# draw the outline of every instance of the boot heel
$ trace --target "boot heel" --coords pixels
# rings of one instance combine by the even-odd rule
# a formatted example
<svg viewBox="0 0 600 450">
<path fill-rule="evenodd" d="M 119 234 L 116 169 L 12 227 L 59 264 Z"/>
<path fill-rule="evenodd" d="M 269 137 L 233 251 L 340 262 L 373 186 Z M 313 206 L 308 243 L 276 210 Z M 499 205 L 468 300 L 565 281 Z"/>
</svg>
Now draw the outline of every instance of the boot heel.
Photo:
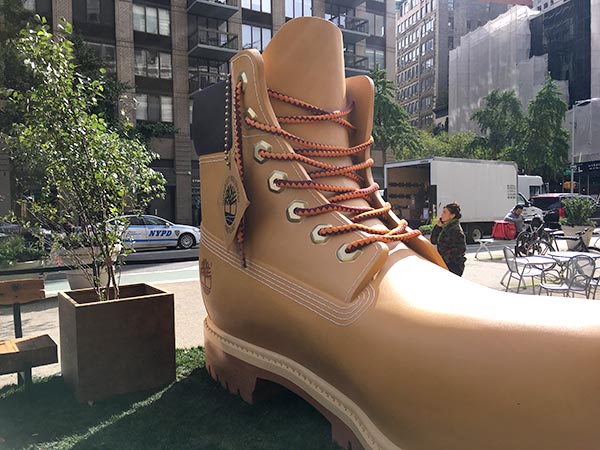
<svg viewBox="0 0 600 450">
<path fill-rule="evenodd" d="M 239 395 L 243 400 L 250 404 L 269 399 L 286 390 L 292 391 L 301 397 L 321 413 L 331 423 L 332 440 L 346 450 L 365 450 L 365 448 L 352 430 L 339 418 L 311 396 L 290 380 L 274 373 L 257 367 L 223 351 L 217 340 L 213 335 L 212 327 L 208 327 L 208 318 L 205 322 L 204 344 L 206 367 L 211 377 L 231 393 Z"/>
<path fill-rule="evenodd" d="M 205 348 L 206 368 L 212 378 L 219 383 L 232 394 L 237 394 L 246 402 L 251 404 L 271 398 L 284 390 L 284 388 L 276 384 L 259 377 L 259 369 L 226 353 L 208 339 L 205 339 Z"/>
<path fill-rule="evenodd" d="M 232 394 L 238 395 L 246 402 L 251 404 L 271 398 L 284 391 L 284 387 L 274 382 L 261 378 L 270 376 L 263 371 L 224 352 L 209 340 L 205 338 L 205 354 L 207 370 L 212 378 L 219 383 Z M 302 391 L 288 382 L 288 388 L 305 399 L 319 411 L 331 423 L 332 440 L 346 450 L 364 450 L 363 446 L 350 429 L 338 418 L 315 401 Z"/>
</svg>

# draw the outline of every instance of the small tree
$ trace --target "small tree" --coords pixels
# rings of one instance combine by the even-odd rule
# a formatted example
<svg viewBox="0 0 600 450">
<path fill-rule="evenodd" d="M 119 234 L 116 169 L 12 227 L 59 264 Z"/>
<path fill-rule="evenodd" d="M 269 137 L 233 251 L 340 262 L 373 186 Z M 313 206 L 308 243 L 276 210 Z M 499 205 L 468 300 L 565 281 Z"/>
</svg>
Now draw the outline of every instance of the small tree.
<svg viewBox="0 0 600 450">
<path fill-rule="evenodd" d="M 14 44 L 18 61 L 27 67 L 35 81 L 27 92 L 7 90 L 0 91 L 0 102 L 3 96 L 10 108 L 20 112 L 21 121 L 14 123 L 4 138 L 14 164 L 22 170 L 42 173 L 37 191 L 24 200 L 30 213 L 39 224 L 52 229 L 56 243 L 72 253 L 77 267 L 90 260 L 93 270 L 89 277 L 99 298 L 105 298 L 112 290 L 118 298 L 118 285 L 115 273 L 116 265 L 121 263 L 124 250 L 120 245 L 122 224 L 108 224 L 108 220 L 130 212 L 142 212 L 152 198 L 162 194 L 165 182 L 162 176 L 148 166 L 157 156 L 151 152 L 138 140 L 127 139 L 109 128 L 103 117 L 91 112 L 102 96 L 103 84 L 78 72 L 73 56 L 73 44 L 68 38 L 71 32 L 70 24 L 63 25 L 61 33 L 53 36 L 42 22 L 36 27 L 23 30 Z M 99 275 L 103 271 L 108 274 L 108 282 L 102 286 Z M 87 258 L 81 257 L 82 248 Z"/>
<path fill-rule="evenodd" d="M 447 132 L 443 131 L 433 135 L 428 132 L 421 130 L 420 133 L 423 150 L 418 157 L 441 156 L 448 157 L 485 159 L 488 153 L 486 147 L 481 147 L 476 135 L 471 131 L 456 133 L 450 136 Z"/>
<path fill-rule="evenodd" d="M 375 92 L 374 105 L 373 135 L 376 145 L 382 148 L 386 151 L 391 150 L 397 158 L 402 159 L 408 158 L 420 152 L 422 147 L 418 133 L 414 127 L 410 125 L 408 115 L 402 106 L 399 105 L 396 100 L 396 88 L 392 82 L 386 79 L 386 70 L 378 69 L 369 74 L 373 80 Z"/>
<path fill-rule="evenodd" d="M 555 179 L 564 169 L 568 161 L 569 141 L 569 133 L 563 126 L 567 105 L 561 98 L 557 85 L 548 75 L 543 85 L 529 105 L 527 113 L 525 131 L 520 153 L 516 159 L 519 165 L 528 173 L 534 173 L 542 175 L 546 179 Z"/>
<path fill-rule="evenodd" d="M 510 157 L 514 147 L 520 142 L 520 136 L 522 131 L 523 119 L 522 106 L 520 101 L 513 90 L 505 91 L 501 92 L 497 90 L 492 90 L 485 98 L 485 106 L 473 114 L 472 119 L 477 122 L 481 130 L 486 136 L 487 142 L 490 152 L 485 159 L 497 160 L 503 157 Z"/>
</svg>

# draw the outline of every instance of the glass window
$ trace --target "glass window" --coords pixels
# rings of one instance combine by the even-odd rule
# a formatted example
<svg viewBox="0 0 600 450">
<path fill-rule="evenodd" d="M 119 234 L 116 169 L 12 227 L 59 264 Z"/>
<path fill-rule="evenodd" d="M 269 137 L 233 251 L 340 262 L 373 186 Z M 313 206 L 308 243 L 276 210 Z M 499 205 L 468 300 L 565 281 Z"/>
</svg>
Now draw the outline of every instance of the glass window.
<svg viewBox="0 0 600 450">
<path fill-rule="evenodd" d="M 143 6 L 133 5 L 133 20 L 134 30 L 139 31 L 145 32 L 145 9 Z"/>
<path fill-rule="evenodd" d="M 291 18 L 303 16 L 312 16 L 312 0 L 286 0 L 285 9 L 285 16 Z"/>
<path fill-rule="evenodd" d="M 146 225 L 160 226 L 164 226 L 168 223 L 166 221 L 157 217 L 147 216 L 143 216 L 144 221 Z"/>
<path fill-rule="evenodd" d="M 173 123 L 173 101 L 172 97 L 164 96 L 160 96 L 161 110 L 161 121 L 166 122 Z"/>
<path fill-rule="evenodd" d="M 172 61 L 170 53 L 164 53 L 162 52 L 159 54 L 160 58 L 160 78 L 165 79 L 172 79 Z"/>
<path fill-rule="evenodd" d="M 87 47 L 94 52 L 97 58 L 101 60 L 104 67 L 108 72 L 115 72 L 116 68 L 115 50 L 115 46 L 108 44 L 95 43 L 91 42 L 86 42 Z"/>
<path fill-rule="evenodd" d="M 135 49 L 135 64 L 134 71 L 135 75 L 140 76 L 147 76 L 147 72 L 146 65 L 147 64 L 146 59 L 147 51 L 140 49 Z"/>
<path fill-rule="evenodd" d="M 242 0 L 242 8 L 268 13 L 271 13 L 271 0 Z"/>
<path fill-rule="evenodd" d="M 154 51 L 147 51 L 147 76 L 151 78 L 159 78 L 159 63 L 158 52 Z"/>
<path fill-rule="evenodd" d="M 86 0 L 86 17 L 88 22 L 92 22 L 99 23 L 100 21 L 100 0 Z"/>
<path fill-rule="evenodd" d="M 263 50 L 267 46 L 271 39 L 271 35 L 272 33 L 271 29 L 266 28 L 262 28 L 262 46 Z"/>
<path fill-rule="evenodd" d="M 106 70 L 113 73 L 116 72 L 116 51 L 115 46 L 106 44 L 102 44 L 102 49 L 103 53 L 102 58 L 104 62 Z"/>
<path fill-rule="evenodd" d="M 156 96 L 148 96 L 148 120 L 152 122 L 159 122 L 161 118 L 160 116 L 161 110 L 161 106 L 160 97 Z"/>
<path fill-rule="evenodd" d="M 242 27 L 242 47 L 243 49 L 247 49 L 252 47 L 252 37 L 251 26 L 249 25 L 243 24 Z"/>
<path fill-rule="evenodd" d="M 135 94 L 136 104 L 136 120 L 146 120 L 154 122 L 173 122 L 173 101 L 172 97 L 166 96 L 158 96 L 143 94 Z"/>
<path fill-rule="evenodd" d="M 134 73 L 138 76 L 145 76 L 153 78 L 172 79 L 172 59 L 170 53 L 141 49 L 135 49 L 135 62 Z"/>
<path fill-rule="evenodd" d="M 170 11 L 162 9 L 158 9 L 159 27 L 159 34 L 165 36 L 170 36 Z"/>
<path fill-rule="evenodd" d="M 242 44 L 244 49 L 250 48 L 254 48 L 258 50 L 263 51 L 266 46 L 270 40 L 272 35 L 272 30 L 269 28 L 264 28 L 256 26 L 244 24 L 242 26 Z"/>
<path fill-rule="evenodd" d="M 384 50 L 369 48 L 365 49 L 365 54 L 367 57 L 370 71 L 380 67 L 381 69 L 385 68 L 385 54 Z"/>
<path fill-rule="evenodd" d="M 136 106 L 136 120 L 148 120 L 148 96 L 145 94 L 135 94 Z"/>
<path fill-rule="evenodd" d="M 170 36 L 170 11 L 163 9 L 133 5 L 133 20 L 134 30 L 138 31 L 167 36 Z"/>
<path fill-rule="evenodd" d="M 158 13 L 156 8 L 146 7 L 146 33 L 158 34 Z"/>
<path fill-rule="evenodd" d="M 137 226 L 144 225 L 144 223 L 141 217 L 137 216 L 130 216 L 132 217 L 128 217 L 130 226 Z"/>
</svg>

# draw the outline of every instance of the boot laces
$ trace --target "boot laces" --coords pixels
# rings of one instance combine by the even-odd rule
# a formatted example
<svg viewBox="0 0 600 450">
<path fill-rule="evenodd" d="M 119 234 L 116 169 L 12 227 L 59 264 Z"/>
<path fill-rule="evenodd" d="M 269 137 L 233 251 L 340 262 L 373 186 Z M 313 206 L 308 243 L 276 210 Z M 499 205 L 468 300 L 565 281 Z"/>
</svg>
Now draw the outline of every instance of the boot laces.
<svg viewBox="0 0 600 450">
<path fill-rule="evenodd" d="M 392 206 L 387 202 L 381 207 L 373 207 L 373 196 L 379 189 L 377 182 L 365 187 L 366 179 L 358 172 L 370 168 L 374 163 L 373 159 L 369 158 L 347 166 L 339 166 L 320 161 L 312 158 L 331 158 L 356 155 L 370 148 L 374 142 L 372 137 L 358 145 L 350 147 L 337 146 L 313 142 L 292 134 L 280 127 L 262 123 L 246 115 L 242 120 L 250 127 L 286 139 L 292 146 L 294 153 L 277 153 L 263 149 L 257 151 L 261 157 L 268 160 L 283 161 L 295 161 L 315 169 L 308 172 L 311 180 L 299 180 L 277 179 L 273 181 L 277 187 L 293 189 L 312 189 L 335 194 L 328 198 L 328 203 L 314 207 L 296 207 L 293 212 L 301 217 L 317 216 L 333 211 L 344 212 L 352 223 L 336 226 L 322 227 L 317 233 L 322 237 L 360 231 L 368 235 L 347 244 L 344 252 L 352 253 L 370 244 L 377 242 L 389 243 L 409 240 L 422 234 L 419 230 L 409 230 L 407 221 L 402 218 L 396 226 L 387 228 L 367 226 L 361 223 L 369 219 L 379 218 L 384 225 Z M 303 101 L 269 89 L 268 94 L 271 99 L 295 106 L 311 114 L 288 116 L 277 116 L 279 124 L 304 124 L 328 121 L 336 123 L 353 133 L 357 130 L 345 117 L 354 109 L 354 103 L 341 110 L 328 111 Z M 241 103 L 242 83 L 238 82 L 235 93 L 236 127 L 235 158 L 239 169 L 243 174 L 241 144 L 241 133 L 242 111 Z M 353 187 L 322 183 L 319 179 L 335 176 L 343 176 L 358 183 L 359 187 Z M 369 206 L 352 206 L 341 203 L 353 199 L 364 199 Z M 243 226 L 238 233 L 238 245 L 243 246 Z"/>
</svg>

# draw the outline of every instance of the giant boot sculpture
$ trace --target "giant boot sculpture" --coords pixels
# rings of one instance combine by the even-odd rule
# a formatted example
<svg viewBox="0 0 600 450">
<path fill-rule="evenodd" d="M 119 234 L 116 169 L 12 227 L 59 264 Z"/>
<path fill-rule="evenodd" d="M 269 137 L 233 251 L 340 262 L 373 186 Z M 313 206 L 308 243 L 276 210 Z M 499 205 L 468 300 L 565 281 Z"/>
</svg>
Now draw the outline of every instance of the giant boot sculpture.
<svg viewBox="0 0 600 450">
<path fill-rule="evenodd" d="M 218 85 L 204 91 L 195 104 L 194 132 L 196 148 L 200 155 L 202 195 L 201 283 L 208 316 L 204 324 L 207 367 L 213 377 L 251 403 L 261 395 L 262 380 L 272 380 L 295 391 L 319 408 L 332 422 L 334 439 L 346 448 L 401 450 L 596 450 L 600 448 L 600 303 L 585 300 L 541 298 L 503 293 L 474 284 L 448 272 L 435 250 L 394 216 L 380 198 L 370 172 L 369 146 L 373 112 L 373 85 L 367 77 L 344 78 L 342 36 L 336 26 L 319 18 L 298 18 L 287 23 L 274 37 L 262 55 L 253 49 L 240 52 L 231 61 L 231 80 L 221 92 Z M 231 128 L 223 128 L 225 115 Z"/>
</svg>

